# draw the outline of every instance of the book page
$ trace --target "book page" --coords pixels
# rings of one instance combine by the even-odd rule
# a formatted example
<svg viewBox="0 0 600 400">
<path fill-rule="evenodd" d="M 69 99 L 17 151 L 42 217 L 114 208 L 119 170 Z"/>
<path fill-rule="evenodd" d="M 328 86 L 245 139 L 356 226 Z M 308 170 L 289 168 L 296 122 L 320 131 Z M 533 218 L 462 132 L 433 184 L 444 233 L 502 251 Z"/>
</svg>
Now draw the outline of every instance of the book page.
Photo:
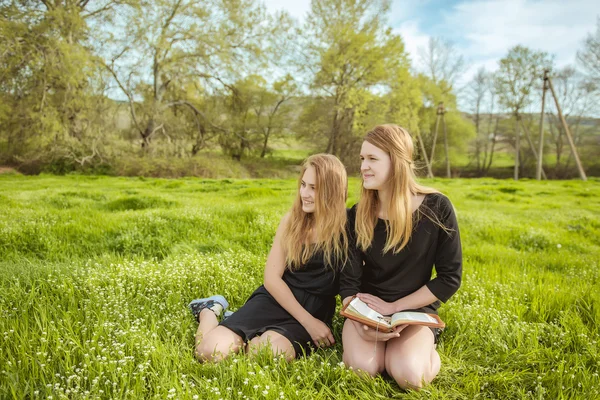
<svg viewBox="0 0 600 400">
<path fill-rule="evenodd" d="M 391 321 L 393 326 L 397 321 L 416 322 L 431 323 L 435 324 L 439 322 L 434 318 L 430 316 L 425 313 L 419 312 L 400 312 L 392 315 Z"/>
<path fill-rule="evenodd" d="M 369 319 L 375 322 L 381 323 L 383 325 L 389 326 L 389 322 L 388 322 L 386 317 L 367 306 L 365 303 L 358 298 L 354 298 L 351 302 L 348 307 L 358 314 L 359 314 L 365 318 Z"/>
</svg>

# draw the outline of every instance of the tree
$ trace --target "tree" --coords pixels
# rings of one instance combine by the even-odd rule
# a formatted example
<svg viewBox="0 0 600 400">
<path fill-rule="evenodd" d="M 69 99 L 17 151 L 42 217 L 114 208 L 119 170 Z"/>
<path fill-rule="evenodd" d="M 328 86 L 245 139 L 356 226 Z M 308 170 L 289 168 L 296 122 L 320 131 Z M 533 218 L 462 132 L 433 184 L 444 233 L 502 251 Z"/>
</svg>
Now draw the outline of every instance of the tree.
<svg viewBox="0 0 600 400">
<path fill-rule="evenodd" d="M 426 48 L 418 48 L 419 68 L 430 78 L 435 85 L 443 86 L 442 95 L 453 91 L 455 83 L 465 71 L 466 68 L 463 56 L 458 53 L 452 42 L 441 38 L 430 37 Z M 445 99 L 441 98 L 437 101 L 444 101 Z"/>
<path fill-rule="evenodd" d="M 376 88 L 381 91 L 386 92 L 390 90 L 390 82 L 398 70 L 409 68 L 409 62 L 401 38 L 391 33 L 391 29 L 385 26 L 385 17 L 389 10 L 390 5 L 388 0 L 316 0 L 311 3 L 311 10 L 301 34 L 304 38 L 303 67 L 304 73 L 310 76 L 312 93 L 321 101 L 330 104 L 331 109 L 326 126 L 318 130 L 327 135 L 327 143 L 325 151 L 338 155 L 346 152 L 350 152 L 359 130 L 356 126 L 356 116 L 369 110 L 369 100 L 376 99 L 372 92 Z"/>
<path fill-rule="evenodd" d="M 495 88 L 495 75 L 492 73 L 487 81 L 487 88 L 490 98 L 490 105 L 488 122 L 487 127 L 487 137 L 490 143 L 489 148 L 489 153 L 487 150 L 488 148 L 486 140 L 484 150 L 484 158 L 482 163 L 483 169 L 482 174 L 487 175 L 492 165 L 497 138 L 497 134 L 500 117 L 497 116 L 494 124 L 494 114 L 497 95 Z"/>
<path fill-rule="evenodd" d="M 50 162 L 75 162 L 82 164 L 99 156 L 98 140 L 102 140 L 102 129 L 91 123 L 105 106 L 99 96 L 104 84 L 93 62 L 93 55 L 89 49 L 90 24 L 100 19 L 106 21 L 112 19 L 115 10 L 121 7 L 122 2 L 106 0 L 102 6 L 82 0 L 70 2 L 15 2 L 0 5 L 0 53 L 4 55 L 0 59 L 0 98 L 5 112 L 0 117 L 7 143 L 3 158 L 10 162 L 29 161 L 48 157 Z"/>
<path fill-rule="evenodd" d="M 486 149 L 485 153 L 487 154 L 487 144 L 489 141 L 488 135 L 481 128 L 482 123 L 481 118 L 481 111 L 485 104 L 486 98 L 489 92 L 488 87 L 489 76 L 484 67 L 481 67 L 471 81 L 469 85 L 471 100 L 473 104 L 474 119 L 476 135 L 475 142 L 475 150 L 476 167 L 478 175 L 482 175 L 485 163 L 485 158 L 482 163 L 482 149 Z"/>
<path fill-rule="evenodd" d="M 422 99 L 422 106 L 419 112 L 419 120 L 420 132 L 423 138 L 425 150 L 432 166 L 432 170 L 436 170 L 436 148 L 440 139 L 444 141 L 445 157 L 444 171 L 447 177 L 450 169 L 451 160 L 456 151 L 450 151 L 449 146 L 456 147 L 457 150 L 464 149 L 468 142 L 475 134 L 472 124 L 465 119 L 458 110 L 456 106 L 456 97 L 454 93 L 449 90 L 445 81 L 440 81 L 437 85 L 426 75 L 420 74 L 418 78 Z M 445 98 L 446 102 L 443 102 L 443 120 L 441 113 L 438 117 L 439 103 L 435 101 L 441 98 Z M 438 135 L 441 129 L 443 135 Z"/>
<path fill-rule="evenodd" d="M 174 106 L 186 108 L 197 118 L 204 120 L 197 123 L 200 136 L 207 125 L 219 131 L 220 135 L 244 137 L 242 132 L 232 132 L 206 119 L 206 114 L 193 105 L 187 98 L 180 97 L 184 92 L 178 89 L 196 81 L 202 81 L 204 90 L 210 95 L 235 95 L 233 83 L 246 73 L 264 63 L 263 42 L 276 31 L 272 20 L 267 14 L 263 6 L 252 0 L 242 0 L 230 2 L 212 1 L 201 3 L 189 0 L 162 0 L 145 4 L 123 21 L 125 26 L 114 26 L 105 35 L 103 51 L 105 59 L 104 65 L 128 100 L 133 123 L 141 139 L 142 148 L 147 150 L 154 135 L 161 131 L 165 132 L 165 122 Z M 222 143 L 229 143 L 229 139 L 223 139 Z"/>
<path fill-rule="evenodd" d="M 439 128 L 441 127 L 443 134 L 446 170 L 446 175 L 450 178 L 450 158 L 448 144 L 448 133 L 445 116 L 448 111 L 452 112 L 456 109 L 455 86 L 456 80 L 464 73 L 465 67 L 463 57 L 456 50 L 452 42 L 439 38 L 430 38 L 426 48 L 419 48 L 418 53 L 419 66 L 422 72 L 422 85 L 424 89 L 424 96 L 426 100 L 423 103 L 424 109 L 422 115 L 428 120 L 435 115 L 436 126 L 431 135 L 431 152 L 428 158 L 432 164 L 435 159 L 435 149 L 437 144 Z"/>
<path fill-rule="evenodd" d="M 516 46 L 511 48 L 506 56 L 499 61 L 499 69 L 496 75 L 495 86 L 499 96 L 499 103 L 511 112 L 515 119 L 515 155 L 514 178 L 517 181 L 519 177 L 520 161 L 520 133 L 519 129 L 521 113 L 532 101 L 531 92 L 536 82 L 541 82 L 543 71 L 550 68 L 551 60 L 547 53 L 543 52 L 534 51 L 522 46 Z"/>
<path fill-rule="evenodd" d="M 583 50 L 577 52 L 577 58 L 586 71 L 589 77 L 595 81 L 596 86 L 600 86 L 600 17 L 597 17 L 596 28 L 595 34 L 588 34 L 584 42 L 584 46 Z"/>
<path fill-rule="evenodd" d="M 292 77 L 288 74 L 282 79 L 274 83 L 272 91 L 264 90 L 260 93 L 259 101 L 254 107 L 258 128 L 263 140 L 260 156 L 261 158 L 265 157 L 268 147 L 268 141 L 273 135 L 280 134 L 286 129 L 286 121 L 288 123 L 291 110 L 287 105 L 297 92 L 297 86 Z"/>
</svg>

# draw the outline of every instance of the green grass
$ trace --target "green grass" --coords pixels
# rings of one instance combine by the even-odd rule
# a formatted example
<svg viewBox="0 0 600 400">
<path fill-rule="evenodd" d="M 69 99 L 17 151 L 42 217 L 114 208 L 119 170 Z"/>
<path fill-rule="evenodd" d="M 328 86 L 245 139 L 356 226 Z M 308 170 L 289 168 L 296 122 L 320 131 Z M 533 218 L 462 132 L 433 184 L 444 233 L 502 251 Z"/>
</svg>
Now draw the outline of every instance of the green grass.
<svg viewBox="0 0 600 400">
<path fill-rule="evenodd" d="M 443 366 L 437 379 L 420 392 L 405 392 L 387 378 L 361 379 L 341 365 L 341 317 L 333 321 L 338 345 L 289 364 L 266 354 L 252 361 L 241 354 L 219 365 L 201 365 L 193 359 L 193 336 L 196 326 L 185 305 L 193 298 L 218 293 L 226 295 L 235 310 L 262 281 L 263 267 L 277 224 L 291 203 L 296 186 L 295 180 L 234 180 L 123 178 L 84 176 L 38 176 L 0 175 L 0 398 L 90 398 L 265 399 L 392 398 L 421 399 L 599 399 L 600 253 L 600 180 L 582 181 L 431 180 L 424 182 L 448 194 L 457 209 L 464 249 L 464 281 L 460 290 L 439 312 L 448 325 L 438 346 Z M 349 205 L 357 200 L 358 180 L 351 180 Z"/>
</svg>

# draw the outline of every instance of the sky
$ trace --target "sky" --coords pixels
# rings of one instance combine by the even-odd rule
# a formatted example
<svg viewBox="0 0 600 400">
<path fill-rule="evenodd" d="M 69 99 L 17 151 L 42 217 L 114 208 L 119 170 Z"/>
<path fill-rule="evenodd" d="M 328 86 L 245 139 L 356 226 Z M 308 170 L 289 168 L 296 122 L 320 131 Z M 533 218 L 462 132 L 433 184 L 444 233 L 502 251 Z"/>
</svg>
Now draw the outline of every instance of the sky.
<svg viewBox="0 0 600 400">
<path fill-rule="evenodd" d="M 505 56 L 510 48 L 520 44 L 536 50 L 546 51 L 555 57 L 555 62 L 558 67 L 576 64 L 576 52 L 582 48 L 582 43 L 586 36 L 596 30 L 596 19 L 600 14 L 600 1 L 594 0 L 405 0 L 392 0 L 392 6 L 389 18 L 389 24 L 395 32 L 401 35 L 413 62 L 418 59 L 418 50 L 426 45 L 430 37 L 440 37 L 452 41 L 455 47 L 463 56 L 468 67 L 461 81 L 464 85 L 482 65 L 489 71 L 497 70 L 498 60 Z M 282 9 L 287 10 L 295 19 L 303 20 L 310 7 L 310 0 L 265 0 L 266 7 L 272 11 Z"/>
</svg>

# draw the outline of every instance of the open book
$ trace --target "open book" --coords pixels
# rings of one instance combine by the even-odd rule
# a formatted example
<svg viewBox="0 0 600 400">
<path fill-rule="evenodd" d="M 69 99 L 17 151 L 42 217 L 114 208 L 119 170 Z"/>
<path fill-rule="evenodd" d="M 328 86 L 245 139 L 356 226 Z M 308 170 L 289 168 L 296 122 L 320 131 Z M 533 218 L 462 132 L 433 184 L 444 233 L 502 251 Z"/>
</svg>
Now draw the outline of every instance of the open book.
<svg viewBox="0 0 600 400">
<path fill-rule="evenodd" d="M 420 312 L 408 311 L 404 311 L 396 313 L 388 317 L 381 314 L 372 309 L 355 295 L 350 302 L 343 307 L 340 313 L 343 316 L 384 332 L 392 332 L 394 327 L 401 325 L 421 325 L 439 328 L 444 328 L 445 324 L 437 315 Z"/>
</svg>

